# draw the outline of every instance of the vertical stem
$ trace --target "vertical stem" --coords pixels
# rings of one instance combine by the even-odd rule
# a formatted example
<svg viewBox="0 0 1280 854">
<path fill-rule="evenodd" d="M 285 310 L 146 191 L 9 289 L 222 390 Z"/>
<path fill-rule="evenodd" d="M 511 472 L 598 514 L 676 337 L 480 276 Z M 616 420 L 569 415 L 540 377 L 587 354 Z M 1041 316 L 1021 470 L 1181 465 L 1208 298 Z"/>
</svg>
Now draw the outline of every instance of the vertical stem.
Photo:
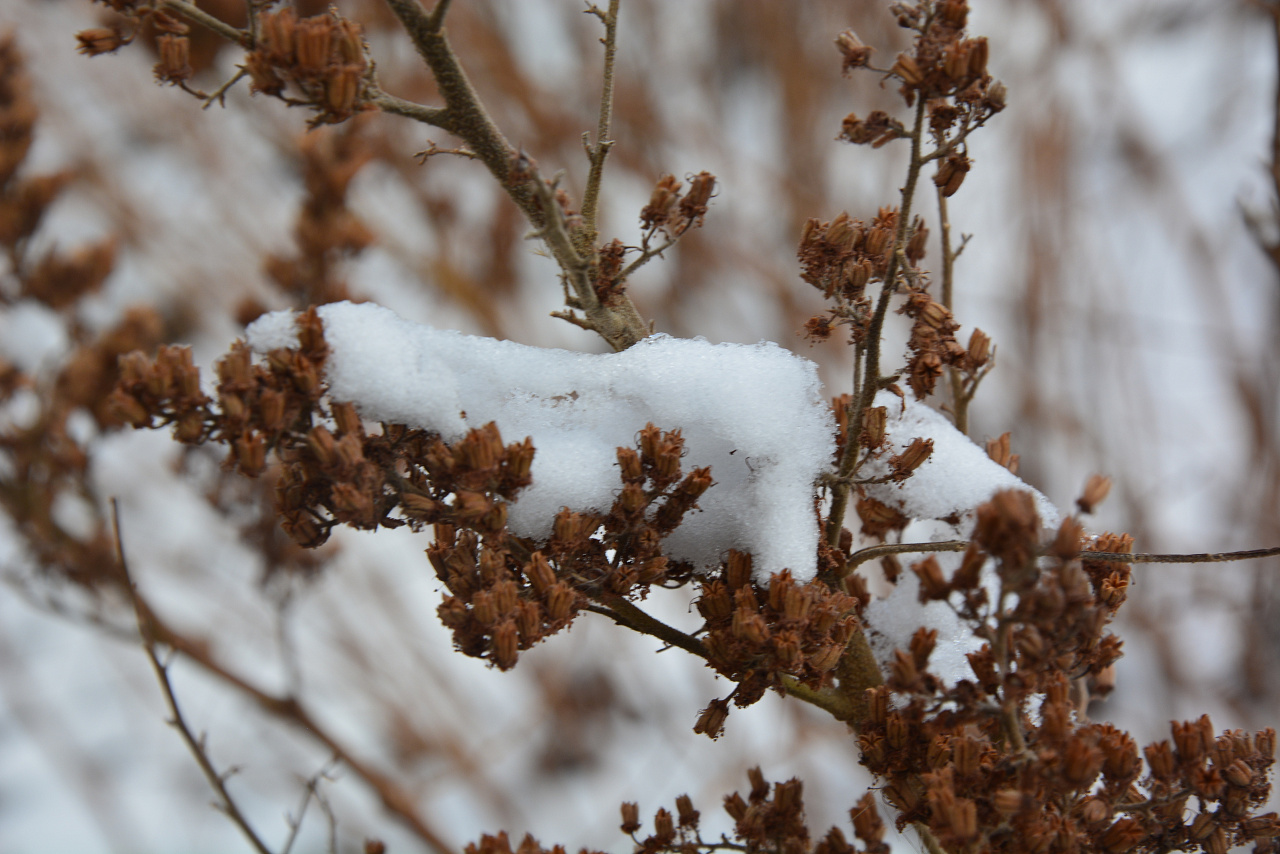
<svg viewBox="0 0 1280 854">
<path fill-rule="evenodd" d="M 837 547 L 852 486 L 849 481 L 855 469 L 860 449 L 863 414 L 872 404 L 881 386 L 879 363 L 882 329 L 890 300 L 895 292 L 900 258 L 906 237 L 914 192 L 923 163 L 921 156 L 921 137 L 926 104 L 922 98 L 917 103 L 911 140 L 911 156 L 906 182 L 902 190 L 902 200 L 893 248 L 887 266 L 883 284 L 874 314 L 868 328 L 862 386 L 849 418 L 845 446 L 838 471 L 838 481 L 833 488 L 831 511 L 827 521 L 825 537 L 830 546 Z"/>
<path fill-rule="evenodd" d="M 587 145 L 591 164 L 582 204 L 583 229 L 575 242 L 580 244 L 577 251 L 586 254 L 594 245 L 598 236 L 597 220 L 599 196 L 604 164 L 613 141 L 610 137 L 614 95 L 614 74 L 617 26 L 620 0 L 610 0 L 608 12 L 601 15 L 605 28 L 605 36 L 603 40 L 605 51 L 602 91 L 595 146 Z"/>
<path fill-rule="evenodd" d="M 941 303 L 954 314 L 953 295 L 955 253 L 951 241 L 951 233 L 946 196 L 942 187 L 938 187 L 936 191 L 939 213 L 939 225 L 942 259 Z M 969 397 L 965 392 L 963 378 L 960 371 L 952 365 L 948 370 L 952 407 L 956 428 L 962 433 L 967 434 Z"/>
</svg>

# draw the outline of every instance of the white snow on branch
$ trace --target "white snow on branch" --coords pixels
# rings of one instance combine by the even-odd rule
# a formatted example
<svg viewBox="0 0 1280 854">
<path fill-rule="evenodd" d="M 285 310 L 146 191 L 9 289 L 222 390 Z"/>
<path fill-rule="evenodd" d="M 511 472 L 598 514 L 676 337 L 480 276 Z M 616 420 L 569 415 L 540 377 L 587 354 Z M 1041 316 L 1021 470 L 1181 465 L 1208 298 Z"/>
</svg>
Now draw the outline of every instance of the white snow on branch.
<svg viewBox="0 0 1280 854">
<path fill-rule="evenodd" d="M 972 531 L 976 509 L 1000 490 L 1019 489 L 1032 493 L 1043 526 L 1056 529 L 1061 521 L 1061 513 L 1047 498 L 989 457 L 986 451 L 960 432 L 944 414 L 922 403 L 883 390 L 876 396 L 875 405 L 887 407 L 886 434 L 892 447 L 875 460 L 868 463 L 860 474 L 872 479 L 888 474 L 887 458 L 903 452 L 916 437 L 933 441 L 932 455 L 904 482 L 872 485 L 865 488 L 869 496 L 898 510 L 913 521 L 957 519 L 946 534 L 934 539 L 967 539 Z"/>
<path fill-rule="evenodd" d="M 318 308 L 331 354 L 325 368 L 332 398 L 354 403 L 364 418 L 437 431 L 447 441 L 456 441 L 470 429 L 494 421 L 508 442 L 530 436 L 536 449 L 531 484 L 509 509 L 509 527 L 520 536 L 547 538 L 555 514 L 564 506 L 579 511 L 608 509 L 621 486 L 615 448 L 634 446 L 636 434 L 648 421 L 665 430 L 681 428 L 686 444 L 685 469 L 709 465 L 715 484 L 666 542 L 667 555 L 705 567 L 716 565 L 729 547 L 751 552 L 759 582 L 786 567 L 802 582 L 814 577 L 819 529 L 814 503 L 814 481 L 832 465 L 834 424 L 813 364 L 769 342 L 747 346 L 655 335 L 618 354 L 594 355 L 538 348 L 409 323 L 387 309 L 371 304 L 337 303 Z M 259 352 L 297 344 L 293 313 L 266 314 L 247 330 L 248 343 Z"/>
<path fill-rule="evenodd" d="M 905 482 L 866 486 L 868 495 L 898 510 L 913 521 L 903 533 L 903 542 L 929 542 L 970 539 L 976 520 L 976 510 L 1000 490 L 1017 489 L 1032 493 L 1043 533 L 1047 536 L 1061 524 L 1061 512 L 1045 497 L 998 463 L 956 428 L 946 416 L 924 404 L 881 391 L 874 403 L 888 408 L 886 430 L 890 446 L 878 459 L 868 463 L 860 474 L 872 478 L 888 474 L 888 457 L 902 452 L 916 438 L 933 440 L 933 454 Z M 919 603 L 917 578 L 911 571 L 904 572 L 888 596 L 869 603 L 865 616 L 871 631 L 869 639 L 877 659 L 887 668 L 895 649 L 908 649 L 912 635 L 920 627 L 938 630 L 938 642 L 928 665 L 947 684 L 974 677 L 966 656 L 983 645 L 946 602 Z M 933 554 L 947 577 L 958 567 L 963 556 L 955 553 Z M 999 582 L 990 563 L 983 570 L 982 583 L 989 587 L 993 599 Z M 927 557 L 921 554 L 903 556 L 904 567 Z"/>
</svg>

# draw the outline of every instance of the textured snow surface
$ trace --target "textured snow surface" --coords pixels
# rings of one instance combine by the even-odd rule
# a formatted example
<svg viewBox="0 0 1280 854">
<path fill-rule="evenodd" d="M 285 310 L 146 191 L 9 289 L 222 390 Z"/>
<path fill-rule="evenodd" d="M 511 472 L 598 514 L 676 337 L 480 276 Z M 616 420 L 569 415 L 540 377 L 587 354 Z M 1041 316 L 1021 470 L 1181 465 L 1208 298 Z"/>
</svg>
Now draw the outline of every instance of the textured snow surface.
<svg viewBox="0 0 1280 854">
<path fill-rule="evenodd" d="M 364 418 L 434 430 L 449 442 L 461 438 L 468 429 L 496 421 L 506 442 L 530 436 L 536 449 L 532 483 L 509 510 L 509 527 L 519 535 L 544 539 L 559 508 L 607 510 L 621 486 L 615 448 L 634 445 L 636 434 L 648 421 L 665 430 L 681 428 L 686 444 L 685 470 L 709 465 L 715 484 L 667 542 L 667 554 L 703 567 L 715 565 L 729 547 L 752 552 L 759 580 L 788 567 L 800 581 L 813 578 L 818 531 L 813 502 L 813 482 L 832 460 L 834 425 L 813 364 L 773 344 L 739 345 L 655 335 L 618 354 L 594 355 L 534 347 L 413 324 L 373 304 L 337 303 L 318 308 L 331 353 L 326 369 L 332 398 L 354 402 Z M 248 341 L 258 352 L 295 344 L 292 313 L 267 314 L 248 329 Z"/>
<path fill-rule="evenodd" d="M 886 432 L 893 449 L 865 468 L 867 477 L 879 477 L 888 473 L 887 459 L 891 456 L 900 453 L 916 438 L 932 439 L 933 453 L 905 482 L 873 485 L 866 488 L 870 496 L 897 509 L 912 520 L 939 520 L 957 516 L 960 522 L 933 539 L 967 539 L 972 529 L 975 509 L 1001 490 L 1018 489 L 1032 492 L 1042 524 L 1055 530 L 1061 522 L 1061 514 L 1047 498 L 990 458 L 987 453 L 956 428 L 946 416 L 926 405 L 885 391 L 878 394 L 875 403 L 888 409 Z"/>
</svg>

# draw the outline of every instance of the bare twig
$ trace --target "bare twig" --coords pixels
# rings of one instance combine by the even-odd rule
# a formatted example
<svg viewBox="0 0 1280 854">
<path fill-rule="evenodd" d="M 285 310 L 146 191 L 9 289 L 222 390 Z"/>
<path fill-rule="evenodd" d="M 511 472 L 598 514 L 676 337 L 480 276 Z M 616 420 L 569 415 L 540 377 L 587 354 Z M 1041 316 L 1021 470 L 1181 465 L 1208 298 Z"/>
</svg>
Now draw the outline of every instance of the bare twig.
<svg viewBox="0 0 1280 854">
<path fill-rule="evenodd" d="M 620 0 L 610 0 L 608 12 L 603 12 L 592 3 L 587 11 L 598 16 L 605 28 L 605 35 L 602 41 L 605 51 L 602 90 L 595 145 L 591 145 L 588 139 L 584 134 L 584 145 L 590 160 L 590 167 L 582 203 L 583 226 L 578 236 L 577 245 L 579 252 L 589 252 L 594 246 L 598 236 L 597 217 L 600 188 L 605 161 L 614 142 L 610 137 L 613 106 L 614 74 L 618 15 Z"/>
<path fill-rule="evenodd" d="M 430 848 L 439 854 L 453 854 L 452 849 L 418 812 L 412 796 L 388 776 L 370 766 L 358 758 L 316 721 L 298 699 L 289 696 L 279 697 L 262 690 L 217 662 L 212 656 L 209 644 L 201 640 L 189 638 L 166 625 L 130 581 L 129 592 L 144 638 L 150 645 L 163 644 L 182 654 L 203 670 L 256 702 L 264 711 L 280 720 L 307 732 L 372 789 L 387 810 L 398 818 Z"/>
<path fill-rule="evenodd" d="M 406 29 L 417 50 L 433 73 L 446 107 L 439 110 L 416 111 L 408 102 L 381 100 L 391 96 L 379 96 L 376 104 L 386 103 L 405 116 L 420 111 L 419 119 L 461 137 L 525 214 L 536 231 L 547 240 L 549 249 L 565 275 L 570 278 L 576 297 L 584 302 L 580 307 L 589 326 L 619 352 L 649 335 L 649 328 L 625 293 L 616 294 L 608 305 L 601 305 L 591 288 L 587 273 L 594 260 L 594 247 L 577 247 L 564 223 L 562 213 L 532 160 L 515 150 L 491 119 L 463 70 L 443 31 L 443 18 L 449 4 L 442 0 L 429 16 L 416 0 L 384 0 Z"/>
<path fill-rule="evenodd" d="M 1217 553 L 1172 554 L 1156 553 L 1124 553 L 1084 551 L 1077 556 L 1081 559 L 1093 561 L 1125 563 L 1155 563 L 1186 564 L 1232 562 L 1269 557 L 1280 555 L 1280 547 Z M 940 552 L 964 552 L 971 544 L 967 541 L 943 541 L 931 543 L 886 544 L 868 547 L 853 553 L 845 564 L 845 573 L 851 572 L 863 563 L 886 555 Z"/>
<path fill-rule="evenodd" d="M 860 452 L 863 414 L 872 405 L 875 395 L 881 388 L 880 361 L 881 333 L 891 297 L 896 291 L 899 257 L 905 242 L 915 188 L 923 163 L 920 152 L 925 106 L 923 98 L 917 104 L 911 139 L 911 153 L 906 182 L 902 189 L 894 247 L 888 262 L 881 291 L 867 333 L 861 385 L 850 412 L 844 449 L 837 472 L 839 478 L 848 478 L 854 472 Z M 852 485 L 847 482 L 836 483 L 832 490 L 832 501 L 825 532 L 826 541 L 833 546 L 838 545 Z"/>
<path fill-rule="evenodd" d="M 704 659 L 708 658 L 708 652 L 702 642 L 656 619 L 626 599 L 615 595 L 602 595 L 596 597 L 603 608 L 589 608 L 594 613 L 599 613 L 610 618 L 620 625 L 654 637 L 672 646 L 680 648 Z"/>
<path fill-rule="evenodd" d="M 328 762 L 305 782 L 303 797 L 296 814 L 287 816 L 290 832 L 280 854 L 290 854 L 300 831 L 306 812 L 311 801 L 315 799 L 330 818 L 332 840 L 333 816 L 324 798 L 319 791 L 318 787 L 321 781 L 331 779 L 329 775 L 337 761 L 336 757 Z"/>
<path fill-rule="evenodd" d="M 117 504 L 112 501 L 114 535 L 118 557 L 126 591 L 133 605 L 139 633 L 147 656 L 164 693 L 171 715 L 170 724 L 178 730 L 210 785 L 220 798 L 220 808 L 237 825 L 258 854 L 272 854 L 254 830 L 226 788 L 224 775 L 217 771 L 205 750 L 203 738 L 197 739 L 190 730 L 182 714 L 169 678 L 167 665 L 161 662 L 156 650 L 157 641 L 148 609 L 144 608 L 129 572 L 120 530 Z"/>
<path fill-rule="evenodd" d="M 252 47 L 252 38 L 250 32 L 235 28 L 212 15 L 200 9 L 193 3 L 182 0 L 160 0 L 160 6 L 164 9 L 175 13 L 198 25 L 210 30 L 228 40 L 247 48 Z"/>
</svg>

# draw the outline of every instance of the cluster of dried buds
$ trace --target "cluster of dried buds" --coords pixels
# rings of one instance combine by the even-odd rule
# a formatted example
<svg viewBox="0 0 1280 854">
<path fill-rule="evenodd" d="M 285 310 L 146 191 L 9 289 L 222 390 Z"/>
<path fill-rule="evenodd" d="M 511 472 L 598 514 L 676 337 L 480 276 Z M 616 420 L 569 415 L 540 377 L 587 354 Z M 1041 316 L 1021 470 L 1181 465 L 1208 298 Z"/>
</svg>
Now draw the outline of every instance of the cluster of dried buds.
<svg viewBox="0 0 1280 854">
<path fill-rule="evenodd" d="M 439 577 L 449 590 L 439 610 L 442 622 L 454 632 L 455 646 L 467 655 L 484 658 L 504 670 L 515 665 L 518 653 L 566 627 L 589 600 L 613 605 L 628 598 L 643 598 L 651 585 L 688 580 L 688 567 L 673 565 L 661 551 L 662 539 L 673 531 L 711 484 L 710 471 L 702 467 L 684 475 L 680 463 L 684 443 L 678 431 L 666 433 L 648 424 L 640 433 L 637 449 L 619 448 L 617 453 L 623 484 L 608 514 L 561 511 L 554 520 L 550 537 L 544 544 L 516 537 L 504 529 L 505 518 L 485 516 L 486 502 L 455 493 L 454 508 L 464 503 L 475 504 L 480 520 L 454 517 L 472 530 L 436 524 L 436 543 L 427 551 Z M 506 457 L 533 452 L 528 442 L 508 448 Z M 440 482 L 441 474 L 433 471 L 432 482 Z"/>
<path fill-rule="evenodd" d="M 961 346 L 954 336 L 959 327 L 948 308 L 922 290 L 911 293 L 899 311 L 914 319 L 908 344 L 910 355 L 907 367 L 907 381 L 917 399 L 923 399 L 932 393 L 945 367 L 957 368 L 967 382 L 976 382 L 988 366 L 992 356 L 990 338 L 977 328 L 971 334 L 968 348 Z"/>
<path fill-rule="evenodd" d="M 766 589 L 752 583 L 751 556 L 731 550 L 719 576 L 701 579 L 701 593 L 696 604 L 705 622 L 708 665 L 738 684 L 729 698 L 740 708 L 756 703 L 770 688 L 781 689 L 784 676 L 816 690 L 828 685 L 851 637 L 858 628 L 859 599 L 817 581 L 801 586 L 785 571 L 772 577 Z M 713 701 L 703 712 L 695 729 L 714 738 L 720 734 L 729 708 L 729 699 Z"/>
<path fill-rule="evenodd" d="M 1174 724 L 1174 749 L 1166 741 L 1146 748 L 1147 774 L 1134 739 L 1111 725 L 1084 720 L 1079 686 L 1104 672 L 1120 653 L 1120 643 L 1105 628 L 1126 596 L 1130 572 L 1126 564 L 1089 559 L 1090 551 L 1129 552 L 1133 542 L 1126 536 L 1104 535 L 1083 550 L 1080 523 L 1068 518 L 1052 542 L 1042 546 L 1034 503 L 1027 492 L 998 492 L 980 511 L 970 548 L 949 580 L 932 557 L 910 567 L 920 580 L 920 599 L 948 602 L 984 645 L 968 657 L 974 678 L 947 685 L 928 669 L 937 631 L 918 629 L 907 650 L 896 651 L 886 684 L 869 691 L 870 711 L 858 734 L 864 762 L 885 783 L 884 796 L 899 813 L 898 824 L 923 823 L 944 849 L 1019 852 L 1226 850 L 1229 846 L 1280 835 L 1275 814 L 1254 815 L 1269 795 L 1268 774 L 1274 755 L 1274 731 L 1251 737 L 1237 731 L 1213 738 L 1207 717 L 1194 724 Z M 995 583 L 983 580 L 983 566 L 995 566 Z"/>
<path fill-rule="evenodd" d="M 805 225 L 797 255 L 802 267 L 801 278 L 836 303 L 825 315 L 812 319 L 805 328 L 809 337 L 821 340 L 829 337 L 836 326 L 848 325 L 855 343 L 865 341 L 871 317 L 871 301 L 866 292 L 868 284 L 883 280 L 889 270 L 899 231 L 898 212 L 896 208 L 882 208 L 869 225 L 843 212 L 829 223 L 810 218 Z M 918 217 L 905 234 L 904 252 L 907 260 L 914 268 L 924 257 L 928 231 Z"/>
<path fill-rule="evenodd" d="M 889 846 L 884 840 L 885 829 L 877 811 L 873 794 L 867 792 L 849 812 L 854 835 L 862 847 L 851 845 L 841 828 L 832 827 L 824 837 L 813 844 L 805 820 L 802 782 L 795 778 L 771 785 L 757 766 L 747 771 L 751 788 L 746 798 L 736 791 L 724 798 L 724 809 L 734 822 L 734 844 L 717 844 L 704 841 L 700 832 L 701 815 L 687 794 L 677 797 L 675 814 L 664 808 L 657 809 L 653 821 L 653 833 L 642 839 L 637 836 L 642 827 L 637 804 L 628 802 L 621 805 L 622 831 L 632 837 L 640 854 L 708 851 L 723 847 L 748 852 L 769 852 L 783 854 L 889 854 Z"/>
<path fill-rule="evenodd" d="M 649 232 L 663 230 L 676 238 L 691 228 L 701 225 L 708 209 L 708 205 L 714 194 L 716 179 L 711 173 L 704 171 L 690 177 L 688 191 L 684 192 L 683 183 L 670 174 L 662 175 L 655 186 L 648 204 L 641 210 L 640 219 L 642 228 Z"/>
<path fill-rule="evenodd" d="M 301 100 L 289 95 L 288 101 L 310 105 L 317 111 L 313 124 L 338 123 L 367 108 L 364 92 L 370 67 L 360 26 L 332 11 L 328 13 L 299 19 L 293 9 L 287 7 L 278 11 L 263 11 L 258 18 L 259 39 L 246 56 L 245 67 L 251 77 L 253 91 L 283 97 L 290 86 L 301 95 Z"/>
<path fill-rule="evenodd" d="M 946 0 L 940 3 L 894 4 L 899 24 L 918 33 L 910 51 L 900 53 L 886 73 L 902 82 L 899 91 L 909 107 L 919 99 L 925 104 L 929 133 L 937 148 L 933 157 L 940 162 L 933 180 L 943 195 L 949 197 L 959 189 L 972 164 L 963 149 L 964 138 L 1005 107 L 1006 91 L 1004 85 L 991 77 L 987 70 L 989 49 L 986 38 L 969 38 L 964 34 L 969 9 L 966 0 Z M 854 144 L 881 146 L 893 140 L 912 136 L 903 123 L 881 110 L 862 118 L 852 113 L 844 119 L 840 138 Z M 845 73 L 854 68 L 869 68 L 870 49 L 850 30 L 837 37 L 836 44 L 843 58 L 842 67 Z"/>
</svg>

